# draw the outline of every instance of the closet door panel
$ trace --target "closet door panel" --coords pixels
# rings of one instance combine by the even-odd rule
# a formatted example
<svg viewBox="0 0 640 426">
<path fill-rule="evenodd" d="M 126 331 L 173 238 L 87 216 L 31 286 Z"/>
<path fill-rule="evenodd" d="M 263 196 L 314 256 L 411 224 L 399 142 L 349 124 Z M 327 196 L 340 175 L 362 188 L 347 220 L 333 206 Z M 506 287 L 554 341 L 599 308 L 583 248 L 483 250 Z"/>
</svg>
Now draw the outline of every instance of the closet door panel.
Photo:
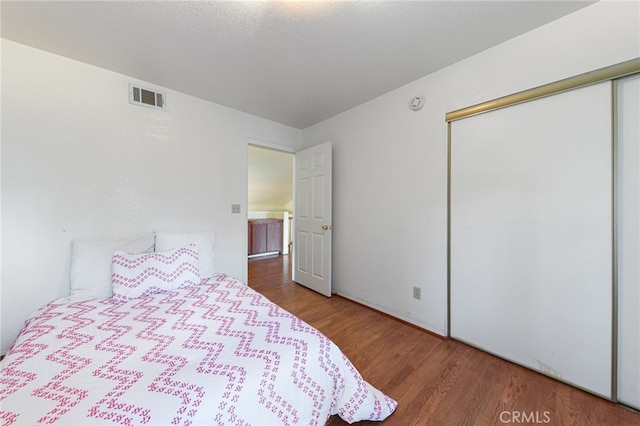
<svg viewBox="0 0 640 426">
<path fill-rule="evenodd" d="M 612 169 L 611 84 L 603 83 L 451 122 L 450 265 L 450 332 L 453 337 L 520 364 L 607 397 L 611 396 L 612 284 Z"/>
<path fill-rule="evenodd" d="M 618 91 L 619 120 L 618 125 L 618 227 L 618 281 L 619 295 L 618 312 L 619 316 L 618 381 L 618 400 L 640 410 L 640 197 L 640 75 L 619 80 Z"/>
</svg>

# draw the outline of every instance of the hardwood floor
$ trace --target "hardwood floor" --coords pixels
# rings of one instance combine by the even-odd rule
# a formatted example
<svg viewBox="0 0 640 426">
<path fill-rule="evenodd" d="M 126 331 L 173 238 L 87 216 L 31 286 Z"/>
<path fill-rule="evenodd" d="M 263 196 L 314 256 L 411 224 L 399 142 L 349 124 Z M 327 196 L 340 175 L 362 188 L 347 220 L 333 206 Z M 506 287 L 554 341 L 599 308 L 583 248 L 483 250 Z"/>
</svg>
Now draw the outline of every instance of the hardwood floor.
<svg viewBox="0 0 640 426">
<path fill-rule="evenodd" d="M 286 255 L 271 258 L 253 259 L 249 262 L 249 286 L 321 331 L 335 342 L 368 382 L 399 402 L 397 409 L 383 424 L 388 425 L 493 425 L 510 424 L 585 425 L 640 425 L 640 414 L 625 407 L 605 400 L 458 342 L 438 336 L 339 296 L 327 298 L 291 281 L 289 260 Z M 327 424 L 333 426 L 347 424 L 337 416 L 332 416 Z"/>
</svg>

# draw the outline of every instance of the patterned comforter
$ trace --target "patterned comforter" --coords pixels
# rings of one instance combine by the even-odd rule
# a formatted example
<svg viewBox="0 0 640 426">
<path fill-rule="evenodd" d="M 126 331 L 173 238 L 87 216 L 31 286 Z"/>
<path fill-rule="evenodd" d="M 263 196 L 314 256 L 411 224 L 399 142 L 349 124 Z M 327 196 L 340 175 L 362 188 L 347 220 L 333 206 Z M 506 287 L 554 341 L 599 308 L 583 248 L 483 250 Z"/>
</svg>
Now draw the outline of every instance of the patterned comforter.
<svg viewBox="0 0 640 426">
<path fill-rule="evenodd" d="M 395 410 L 396 402 L 368 384 L 334 343 L 320 332 L 271 302 L 244 284 L 224 275 L 218 275 L 197 285 L 122 302 L 111 299 L 100 299 L 71 303 L 59 300 L 46 305 L 29 318 L 1 365 L 0 417 L 5 425 L 52 423 L 69 425 L 110 424 L 140 425 L 145 424 L 271 425 L 294 424 L 323 425 L 330 415 L 338 414 L 349 423 L 361 420 L 383 420 Z"/>
</svg>

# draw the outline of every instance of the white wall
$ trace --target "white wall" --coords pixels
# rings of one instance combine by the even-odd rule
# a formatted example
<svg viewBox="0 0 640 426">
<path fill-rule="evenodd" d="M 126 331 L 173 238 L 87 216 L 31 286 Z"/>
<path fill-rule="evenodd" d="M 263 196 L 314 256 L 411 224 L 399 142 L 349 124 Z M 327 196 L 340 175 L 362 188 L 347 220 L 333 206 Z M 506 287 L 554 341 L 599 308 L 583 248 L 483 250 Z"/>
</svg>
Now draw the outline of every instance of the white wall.
<svg viewBox="0 0 640 426">
<path fill-rule="evenodd" d="M 184 231 L 215 230 L 217 234 L 216 262 L 218 270 L 246 280 L 246 259 L 247 141 L 253 139 L 293 149 L 300 145 L 301 131 L 167 89 L 167 112 L 128 104 L 128 84 L 135 79 L 2 39 L 2 312 L 2 353 L 7 350 L 27 315 L 42 304 L 68 293 L 69 252 L 71 239 L 114 237 L 156 230 L 180 232 Z M 231 203 L 241 203 L 243 214 L 231 215 Z"/>
<path fill-rule="evenodd" d="M 339 293 L 438 333 L 446 334 L 446 304 L 447 270 L 446 243 L 447 146 L 445 116 L 448 112 L 634 58 L 640 56 L 640 4 L 636 2 L 615 2 L 603 1 L 418 80 L 303 131 L 303 146 L 307 147 L 330 139 L 334 144 L 334 229 L 333 272 L 334 286 Z M 415 113 L 408 108 L 409 99 L 417 95 L 425 95 L 425 108 Z M 422 299 L 418 301 L 412 298 L 412 286 L 422 286 Z M 429 43 L 442 41 L 424 40 Z"/>
</svg>

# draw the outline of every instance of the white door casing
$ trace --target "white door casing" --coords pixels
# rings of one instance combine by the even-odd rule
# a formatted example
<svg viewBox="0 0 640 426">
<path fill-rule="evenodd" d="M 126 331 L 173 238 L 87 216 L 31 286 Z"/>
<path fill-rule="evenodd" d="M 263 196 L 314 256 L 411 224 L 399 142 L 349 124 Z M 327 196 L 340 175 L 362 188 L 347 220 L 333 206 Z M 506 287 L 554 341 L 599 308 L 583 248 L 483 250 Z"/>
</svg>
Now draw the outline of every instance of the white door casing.
<svg viewBox="0 0 640 426">
<path fill-rule="evenodd" d="M 328 297 L 332 295 L 331 276 L 332 230 L 332 142 L 326 142 L 298 152 L 294 155 L 294 207 L 293 236 L 293 258 L 292 277 L 294 281 Z"/>
</svg>

